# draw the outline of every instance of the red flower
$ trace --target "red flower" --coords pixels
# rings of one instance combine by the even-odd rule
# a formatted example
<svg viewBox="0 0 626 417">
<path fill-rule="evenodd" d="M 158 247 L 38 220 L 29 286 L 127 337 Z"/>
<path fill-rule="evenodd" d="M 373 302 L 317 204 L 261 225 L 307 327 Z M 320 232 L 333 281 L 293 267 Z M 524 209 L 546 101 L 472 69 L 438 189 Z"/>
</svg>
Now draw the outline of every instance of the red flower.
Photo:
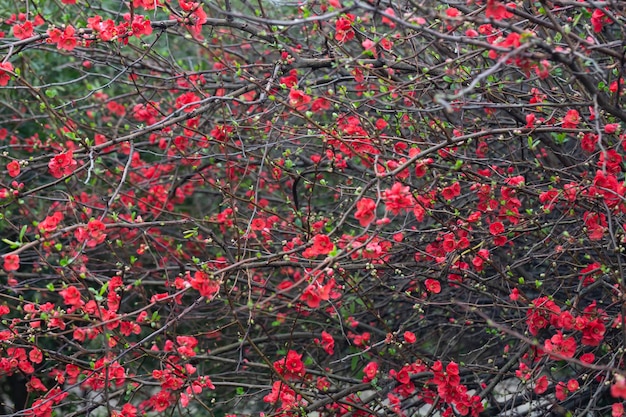
<svg viewBox="0 0 626 417">
<path fill-rule="evenodd" d="M 561 125 L 565 128 L 576 128 L 580 122 L 580 116 L 578 111 L 574 109 L 572 109 L 568 111 L 563 119 L 563 124 Z"/>
<path fill-rule="evenodd" d="M 76 47 L 78 42 L 75 36 L 75 29 L 69 24 L 62 33 L 58 41 L 57 46 L 58 49 L 64 49 L 68 51 L 72 51 Z"/>
<path fill-rule="evenodd" d="M 442 194 L 443 198 L 447 200 L 451 200 L 455 197 L 459 196 L 461 193 L 461 187 L 459 183 L 455 183 L 450 186 L 446 187 L 442 190 Z"/>
<path fill-rule="evenodd" d="M 563 381 L 559 381 L 556 387 L 555 395 L 558 400 L 563 401 L 567 398 L 567 396 L 570 392 L 574 392 L 579 389 L 579 385 L 578 381 L 574 379 L 570 379 L 566 385 Z"/>
<path fill-rule="evenodd" d="M 584 223 L 588 230 L 587 231 L 588 235 L 591 240 L 598 240 L 602 239 L 604 232 L 607 227 L 606 217 L 603 213 L 599 213 L 585 212 L 583 216 Z"/>
<path fill-rule="evenodd" d="M 388 26 L 393 29 L 396 26 L 395 22 L 388 17 L 387 16 L 383 16 L 381 20 L 382 23 Z M 392 8 L 388 8 L 383 12 L 389 16 L 391 16 L 395 17 L 395 13 L 393 9 Z"/>
<path fill-rule="evenodd" d="M 200 97 L 192 92 L 187 92 L 176 98 L 175 104 L 175 108 L 179 109 L 183 108 L 183 112 L 187 113 L 191 112 L 200 106 Z"/>
<path fill-rule="evenodd" d="M 14 160 L 14 161 L 9 162 L 7 165 L 7 169 L 9 176 L 13 178 L 17 177 L 20 173 L 20 166 L 19 162 Z"/>
<path fill-rule="evenodd" d="M 295 350 L 291 350 L 287 353 L 286 357 L 277 361 L 273 363 L 274 368 L 278 373 L 282 375 L 287 379 L 293 379 L 302 377 L 305 373 L 305 369 L 303 361 L 301 359 L 303 354 L 298 354 Z"/>
<path fill-rule="evenodd" d="M 584 363 L 591 364 L 593 363 L 595 359 L 595 355 L 593 353 L 589 352 L 590 353 L 586 353 L 580 356 L 580 361 Z"/>
<path fill-rule="evenodd" d="M 322 300 L 319 293 L 317 286 L 312 284 L 308 286 L 303 292 L 300 298 L 302 302 L 306 303 L 309 308 L 315 309 L 319 307 Z"/>
<path fill-rule="evenodd" d="M 115 411 L 112 412 L 112 417 L 136 417 L 137 415 L 137 409 L 136 407 L 132 405 L 127 403 L 122 408 L 121 412 Z"/>
<path fill-rule="evenodd" d="M 75 170 L 77 163 L 73 158 L 73 151 L 67 151 L 69 152 L 62 153 L 53 157 L 48 164 L 51 175 L 55 178 L 60 178 L 67 175 L 71 174 Z"/>
<path fill-rule="evenodd" d="M 594 191 L 603 197 L 605 202 L 609 207 L 613 207 L 620 203 L 621 197 L 625 194 L 626 189 L 622 183 L 617 179 L 616 175 L 612 173 L 607 169 L 605 173 L 603 170 L 597 170 L 596 174 L 593 181 L 593 187 L 588 191 L 592 196 Z M 607 160 L 607 167 L 609 166 L 609 162 Z"/>
<path fill-rule="evenodd" d="M 543 205 L 543 209 L 546 210 L 551 210 L 555 205 L 559 195 L 559 191 L 554 189 L 553 189 L 541 193 L 539 197 L 540 202 L 544 203 Z"/>
<path fill-rule="evenodd" d="M 75 232 L 75 236 L 79 242 L 86 242 L 86 246 L 92 248 L 103 242 L 105 240 L 106 236 L 105 230 L 106 228 L 105 224 L 101 221 L 96 219 L 91 219 L 86 227 L 78 228 Z"/>
<path fill-rule="evenodd" d="M 150 399 L 150 403 L 152 406 L 153 410 L 160 413 L 164 411 L 172 404 L 173 400 L 171 393 L 167 390 L 161 390 L 155 395 Z"/>
<path fill-rule="evenodd" d="M 321 255 L 325 255 L 329 253 L 334 249 L 334 245 L 328 236 L 324 234 L 317 234 L 313 239 L 313 245 L 309 248 L 308 248 L 303 252 L 303 256 L 307 258 L 312 258 Z"/>
<path fill-rule="evenodd" d="M 328 283 L 323 286 L 317 281 L 309 285 L 304 291 L 301 296 L 301 300 L 307 304 L 309 308 L 313 308 L 314 309 L 319 307 L 321 301 L 328 301 L 332 294 L 331 294 L 337 283 L 332 278 Z"/>
<path fill-rule="evenodd" d="M 607 16 L 603 10 L 596 8 L 594 10 L 590 21 L 592 25 L 594 32 L 598 33 L 602 31 L 604 24 L 609 24 L 613 23 L 611 19 Z"/>
<path fill-rule="evenodd" d="M 33 36 L 34 27 L 32 22 L 27 20 L 22 24 L 15 24 L 12 28 L 14 36 L 18 39 L 22 40 Z"/>
<path fill-rule="evenodd" d="M 64 216 L 62 212 L 56 212 L 52 215 L 48 216 L 43 220 L 37 226 L 40 232 L 45 233 L 43 234 L 53 232 L 57 228 L 59 223 L 62 221 Z"/>
<path fill-rule="evenodd" d="M 331 104 L 329 100 L 323 97 L 318 97 L 312 102 L 311 107 L 311 111 L 316 112 L 320 112 L 325 110 L 329 110 L 331 106 Z"/>
<path fill-rule="evenodd" d="M 581 140 L 581 148 L 585 151 L 591 153 L 595 152 L 596 145 L 598 141 L 598 136 L 595 134 L 588 132 L 583 135 L 583 136 Z"/>
<path fill-rule="evenodd" d="M 620 126 L 619 123 L 611 123 L 604 126 L 604 132 L 608 134 L 610 134 L 614 133 L 619 130 Z"/>
<path fill-rule="evenodd" d="M 408 343 L 411 344 L 415 343 L 416 341 L 416 337 L 414 333 L 409 331 L 405 331 L 403 335 L 404 340 Z"/>
<path fill-rule="evenodd" d="M 334 354 L 334 347 L 335 343 L 334 338 L 330 334 L 325 331 L 322 331 L 321 338 L 321 340 L 316 338 L 314 341 L 317 344 L 321 345 L 326 353 L 330 355 Z"/>
<path fill-rule="evenodd" d="M 210 131 L 210 136 L 214 139 L 219 142 L 226 142 L 233 130 L 233 127 L 228 125 L 217 125 Z"/>
<path fill-rule="evenodd" d="M 496 20 L 508 19 L 514 15 L 511 12 L 507 11 L 504 5 L 497 0 L 487 0 L 487 3 L 485 13 L 486 18 L 492 18 Z M 515 3 L 508 3 L 507 7 L 511 8 L 515 8 Z"/>
<path fill-rule="evenodd" d="M 391 189 L 385 190 L 383 196 L 387 209 L 395 215 L 399 214 L 403 210 L 408 209 L 413 207 L 415 203 L 412 195 L 409 190 L 409 186 L 404 186 L 399 182 L 395 182 Z"/>
<path fill-rule="evenodd" d="M 357 202 L 356 205 L 357 210 L 355 214 L 355 218 L 360 221 L 359 222 L 362 227 L 368 226 L 375 218 L 376 203 L 371 199 L 367 198 L 363 198 Z"/>
<path fill-rule="evenodd" d="M 547 391 L 548 385 L 548 381 L 547 376 L 544 375 L 537 379 L 535 384 L 535 388 L 534 389 L 535 393 L 539 395 L 542 394 Z"/>
<path fill-rule="evenodd" d="M 13 67 L 11 63 L 9 62 L 4 62 L 0 63 L 0 86 L 5 86 L 7 85 L 9 80 L 10 80 L 11 75 L 12 74 L 8 73 L 13 71 Z"/>
<path fill-rule="evenodd" d="M 59 292 L 59 294 L 63 297 L 65 304 L 74 307 L 80 307 L 84 305 L 80 291 L 74 286 L 71 286 Z"/>
<path fill-rule="evenodd" d="M 539 297 L 531 302 L 531 306 L 527 313 L 527 317 L 526 321 L 530 332 L 533 335 L 537 335 L 540 330 L 549 326 L 550 323 L 554 322 L 556 323 L 561 312 L 559 307 L 552 301 L 547 298 L 549 297 Z"/>
<path fill-rule="evenodd" d="M 311 102 L 311 97 L 300 90 L 293 88 L 291 88 L 289 95 L 289 102 L 292 107 L 300 111 L 305 110 L 307 106 L 307 104 Z"/>
<path fill-rule="evenodd" d="M 454 18 L 457 17 L 460 13 L 461 12 L 457 9 L 453 7 L 449 7 L 451 8 L 446 9 L 446 15 L 451 18 Z"/>
<path fill-rule="evenodd" d="M 612 174 L 619 174 L 621 171 L 621 166 L 623 158 L 620 154 L 613 149 L 610 149 L 600 153 L 598 163 L 598 167 L 603 170 L 605 169 Z"/>
<path fill-rule="evenodd" d="M 484 264 L 485 261 L 489 259 L 490 255 L 488 250 L 486 249 L 480 249 L 477 255 L 473 258 L 472 263 L 475 269 L 475 270 L 479 272 L 483 270 Z"/>
<path fill-rule="evenodd" d="M 574 356 L 576 349 L 576 340 L 572 337 L 563 337 L 562 332 L 558 331 L 557 334 L 553 335 L 551 339 L 545 340 L 544 345 L 544 350 L 549 353 L 555 353 L 561 356 L 566 358 L 570 358 Z M 556 356 L 550 355 L 551 359 L 558 360 L 562 358 Z"/>
<path fill-rule="evenodd" d="M 493 222 L 489 227 L 490 234 L 494 236 L 500 235 L 500 234 L 504 233 L 505 229 L 504 226 L 501 222 Z"/>
<path fill-rule="evenodd" d="M 376 375 L 378 372 L 378 364 L 375 362 L 369 362 L 363 369 L 363 382 L 371 382 L 375 377 L 376 379 Z"/>
<path fill-rule="evenodd" d="M 193 288 L 199 291 L 200 295 L 207 298 L 211 298 L 219 292 L 220 286 L 219 282 L 214 280 L 209 277 L 209 275 L 202 271 L 196 271 L 192 278 L 189 272 L 187 274 L 187 278 Z"/>
<path fill-rule="evenodd" d="M 619 398 L 626 399 L 626 382 L 625 377 L 619 374 L 615 374 L 615 381 L 610 390 L 611 394 L 614 398 Z"/>
<path fill-rule="evenodd" d="M 441 285 L 439 281 L 432 279 L 426 279 L 425 284 L 426 290 L 431 293 L 437 294 L 441 292 Z"/>
<path fill-rule="evenodd" d="M 279 400 L 283 403 L 283 407 L 289 408 L 294 407 L 297 403 L 299 396 L 296 396 L 296 393 L 283 382 L 281 381 L 274 381 L 272 388 L 272 392 L 264 397 L 263 401 L 267 403 L 274 404 L 278 402 Z"/>
<path fill-rule="evenodd" d="M 132 32 L 133 36 L 140 38 L 143 35 L 150 35 L 152 32 L 152 27 L 150 21 L 147 17 L 140 15 L 135 15 L 131 24 Z"/>
<path fill-rule="evenodd" d="M 589 346 L 599 346 L 602 341 L 604 337 L 605 330 L 605 326 L 601 319 L 597 318 L 595 320 L 589 321 L 583 330 L 582 344 Z"/>
<path fill-rule="evenodd" d="M 354 22 L 355 16 L 351 14 L 347 14 L 344 16 L 339 18 L 336 22 L 335 28 L 336 32 L 335 34 L 335 38 L 338 42 L 343 43 L 350 40 L 354 38 L 355 33 L 352 27 L 352 23 Z"/>
<path fill-rule="evenodd" d="M 18 270 L 20 265 L 19 264 L 20 260 L 19 255 L 15 254 L 9 254 L 4 256 L 4 270 L 8 272 L 14 271 Z"/>
</svg>

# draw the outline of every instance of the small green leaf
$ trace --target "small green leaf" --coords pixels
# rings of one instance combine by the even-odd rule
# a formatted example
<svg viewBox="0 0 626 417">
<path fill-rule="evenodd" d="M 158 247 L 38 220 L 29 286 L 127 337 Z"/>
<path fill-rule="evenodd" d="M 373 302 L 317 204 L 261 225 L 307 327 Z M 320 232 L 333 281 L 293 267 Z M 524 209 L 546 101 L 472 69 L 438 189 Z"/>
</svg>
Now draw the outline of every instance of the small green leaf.
<svg viewBox="0 0 626 417">
<path fill-rule="evenodd" d="M 28 227 L 27 225 L 23 225 L 20 231 L 19 237 L 19 241 L 22 242 L 23 242 L 23 239 Z"/>
<path fill-rule="evenodd" d="M 20 243 L 12 241 L 8 239 L 3 238 L 2 241 L 3 242 L 10 246 L 11 249 L 15 249 L 20 247 L 21 245 Z"/>
</svg>

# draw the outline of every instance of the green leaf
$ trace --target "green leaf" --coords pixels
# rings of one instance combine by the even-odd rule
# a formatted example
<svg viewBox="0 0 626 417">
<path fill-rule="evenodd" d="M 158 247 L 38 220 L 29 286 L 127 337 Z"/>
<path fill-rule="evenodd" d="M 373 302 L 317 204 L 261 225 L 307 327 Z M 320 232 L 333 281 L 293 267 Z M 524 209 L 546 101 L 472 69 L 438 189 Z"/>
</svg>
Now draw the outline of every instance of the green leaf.
<svg viewBox="0 0 626 417">
<path fill-rule="evenodd" d="M 28 225 L 23 225 L 20 231 L 19 238 L 20 243 L 23 242 L 23 239 L 28 227 L 26 226 Z"/>
<path fill-rule="evenodd" d="M 2 241 L 3 242 L 10 246 L 11 249 L 15 249 L 20 247 L 21 245 L 21 243 L 15 242 L 5 238 L 3 238 Z"/>
<path fill-rule="evenodd" d="M 359 360 L 359 357 L 357 356 L 353 356 L 351 362 L 351 369 L 352 371 L 356 371 Z"/>
</svg>

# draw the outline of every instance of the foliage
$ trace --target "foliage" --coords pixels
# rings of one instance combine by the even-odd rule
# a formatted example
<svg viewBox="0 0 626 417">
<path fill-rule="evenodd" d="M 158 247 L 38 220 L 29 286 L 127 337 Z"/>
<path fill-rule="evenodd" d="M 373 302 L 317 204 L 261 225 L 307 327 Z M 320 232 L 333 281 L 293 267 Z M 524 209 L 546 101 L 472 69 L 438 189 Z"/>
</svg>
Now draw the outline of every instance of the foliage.
<svg viewBox="0 0 626 417">
<path fill-rule="evenodd" d="M 626 5 L 618 1 L 416 1 L 312 0 L 300 4 L 249 0 L 138 0 L 93 4 L 79 0 L 2 3 L 0 91 L 2 278 L 0 344 L 0 374 L 12 388 L 2 413 L 16 416 L 87 415 L 333 416 L 498 415 L 622 415 L 626 397 L 624 293 L 626 197 L 622 98 L 624 91 Z"/>
</svg>

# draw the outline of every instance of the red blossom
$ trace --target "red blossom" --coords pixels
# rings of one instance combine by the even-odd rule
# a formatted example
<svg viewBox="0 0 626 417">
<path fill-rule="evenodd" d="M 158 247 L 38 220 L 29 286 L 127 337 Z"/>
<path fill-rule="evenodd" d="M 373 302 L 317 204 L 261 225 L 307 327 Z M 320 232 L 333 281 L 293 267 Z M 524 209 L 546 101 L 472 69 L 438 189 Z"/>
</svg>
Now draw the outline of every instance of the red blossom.
<svg viewBox="0 0 626 417">
<path fill-rule="evenodd" d="M 67 51 L 71 51 L 77 46 L 78 42 L 77 38 L 75 36 L 75 31 L 74 26 L 68 25 L 60 35 L 57 44 L 57 49 L 63 49 Z"/>
<path fill-rule="evenodd" d="M 75 308 L 81 308 L 84 304 L 80 291 L 74 286 L 69 286 L 58 293 L 63 297 L 65 304 L 71 306 Z"/>
<path fill-rule="evenodd" d="M 357 211 L 355 213 L 355 219 L 359 220 L 359 224 L 363 227 L 368 226 L 375 218 L 376 203 L 372 199 L 366 198 L 361 198 L 356 204 Z"/>
<path fill-rule="evenodd" d="M 13 72 L 13 65 L 9 62 L 1 62 L 0 65 L 0 86 L 6 86 L 10 80 L 11 76 L 10 72 Z"/>
<path fill-rule="evenodd" d="M 34 27 L 33 22 L 27 20 L 22 24 L 16 24 L 12 26 L 13 35 L 18 39 L 22 40 L 33 36 L 34 31 Z"/>
<path fill-rule="evenodd" d="M 7 169 L 9 176 L 13 178 L 17 177 L 20 173 L 20 166 L 19 162 L 14 160 L 14 161 L 9 162 L 7 165 Z"/>
<path fill-rule="evenodd" d="M 296 379 L 300 378 L 304 376 L 306 371 L 302 359 L 302 355 L 293 350 L 289 350 L 285 358 L 281 359 L 277 361 L 273 364 L 275 370 L 280 374 L 287 379 Z"/>
<path fill-rule="evenodd" d="M 343 43 L 354 39 L 355 33 L 352 27 L 353 21 L 354 23 L 355 16 L 351 14 L 347 14 L 336 20 L 335 26 L 335 38 L 338 42 Z"/>
<path fill-rule="evenodd" d="M 191 273 L 187 272 L 186 278 L 192 287 L 199 292 L 201 296 L 211 299 L 219 292 L 220 288 L 220 283 L 216 280 L 212 278 L 206 273 L 203 271 L 195 271 L 192 277 Z"/>
<path fill-rule="evenodd" d="M 426 288 L 427 291 L 434 294 L 437 294 L 441 292 L 441 285 L 439 281 L 434 279 L 426 279 L 424 284 Z"/>
<path fill-rule="evenodd" d="M 102 221 L 95 219 L 91 219 L 86 227 L 82 227 L 75 230 L 75 236 L 80 243 L 85 242 L 87 247 L 91 247 L 92 248 L 105 241 L 106 235 L 105 231 L 106 227 Z"/>
<path fill-rule="evenodd" d="M 600 318 L 596 318 L 596 319 L 589 321 L 586 325 L 583 330 L 582 344 L 589 346 L 599 346 L 603 340 L 606 328 L 604 324 Z"/>
<path fill-rule="evenodd" d="M 314 236 L 313 241 L 313 245 L 305 250 L 302 255 L 308 258 L 312 258 L 321 255 L 326 255 L 330 253 L 333 249 L 334 245 L 328 236 L 324 234 L 319 234 Z"/>
<path fill-rule="evenodd" d="M 4 256 L 4 270 L 8 272 L 15 271 L 19 270 L 20 264 L 20 259 L 18 254 L 8 254 Z"/>
<path fill-rule="evenodd" d="M 334 352 L 335 341 L 331 334 L 327 333 L 326 331 L 322 331 L 321 338 L 321 340 L 316 338 L 314 342 L 322 346 L 324 350 L 328 355 L 332 355 Z"/>
<path fill-rule="evenodd" d="M 78 164 L 73 158 L 73 153 L 71 150 L 66 152 L 58 154 L 51 159 L 48 165 L 51 175 L 55 178 L 60 178 L 69 175 L 74 172 Z"/>
<path fill-rule="evenodd" d="M 302 111 L 306 109 L 308 104 L 311 102 L 311 97 L 300 90 L 292 87 L 289 94 L 289 104 L 293 107 L 299 111 Z"/>
<path fill-rule="evenodd" d="M 562 359 L 561 357 L 572 358 L 574 356 L 576 349 L 576 340 L 572 337 L 564 337 L 562 332 L 558 331 L 551 339 L 546 339 L 544 343 L 544 349 L 546 352 L 558 354 L 560 357 L 559 357 L 551 355 L 551 358 L 557 360 Z"/>
<path fill-rule="evenodd" d="M 488 18 L 492 18 L 495 20 L 499 20 L 511 18 L 513 14 L 507 10 L 505 6 L 501 2 L 497 0 L 487 0 L 485 15 Z M 513 9 L 517 6 L 511 2 L 506 4 L 506 6 Z"/>
<path fill-rule="evenodd" d="M 626 381 L 625 377 L 620 374 L 615 374 L 615 380 L 611 387 L 610 391 L 612 397 L 617 398 L 626 399 Z"/>
<path fill-rule="evenodd" d="M 563 119 L 562 127 L 567 128 L 576 128 L 580 122 L 581 120 L 580 116 L 578 111 L 574 109 L 569 109 Z"/>
<path fill-rule="evenodd" d="M 535 381 L 535 383 L 534 392 L 538 395 L 542 394 L 547 391 L 547 390 L 549 383 L 547 378 L 548 377 L 544 375 L 540 377 Z"/>
<path fill-rule="evenodd" d="M 412 344 L 416 342 L 416 337 L 414 333 L 409 331 L 405 331 L 403 335 L 403 337 L 406 343 Z"/>
<path fill-rule="evenodd" d="M 378 371 L 378 363 L 371 361 L 363 368 L 363 382 L 367 383 L 372 381 L 376 376 Z"/>
<path fill-rule="evenodd" d="M 383 195 L 383 199 L 388 210 L 395 215 L 400 214 L 401 211 L 412 208 L 415 202 L 413 197 L 409 190 L 409 186 L 404 186 L 400 183 L 396 181 L 391 188 L 384 191 Z"/>
<path fill-rule="evenodd" d="M 490 224 L 489 229 L 491 235 L 496 236 L 501 234 L 504 233 L 505 229 L 503 224 L 501 223 L 503 222 L 494 222 Z"/>
</svg>

